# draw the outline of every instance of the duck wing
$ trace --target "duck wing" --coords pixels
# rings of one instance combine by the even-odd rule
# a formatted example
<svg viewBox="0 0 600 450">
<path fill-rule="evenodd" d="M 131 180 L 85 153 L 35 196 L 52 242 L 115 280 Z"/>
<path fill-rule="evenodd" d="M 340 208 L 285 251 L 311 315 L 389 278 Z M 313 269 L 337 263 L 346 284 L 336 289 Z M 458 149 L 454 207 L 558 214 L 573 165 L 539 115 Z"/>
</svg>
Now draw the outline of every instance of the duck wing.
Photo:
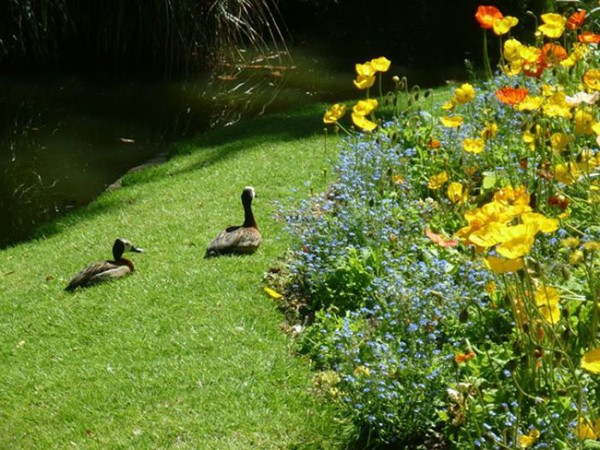
<svg viewBox="0 0 600 450">
<path fill-rule="evenodd" d="M 255 227 L 248 227 L 238 226 L 228 228 L 219 233 L 209 244 L 206 252 L 206 256 L 213 256 L 225 254 L 245 254 L 252 253 L 257 250 L 260 245 L 262 238 L 260 232 Z"/>
<path fill-rule="evenodd" d="M 129 265 L 120 265 L 113 261 L 99 261 L 90 264 L 83 269 L 76 275 L 74 276 L 65 290 L 71 291 L 80 286 L 89 286 L 98 282 L 117 277 L 123 276 L 131 272 Z"/>
</svg>

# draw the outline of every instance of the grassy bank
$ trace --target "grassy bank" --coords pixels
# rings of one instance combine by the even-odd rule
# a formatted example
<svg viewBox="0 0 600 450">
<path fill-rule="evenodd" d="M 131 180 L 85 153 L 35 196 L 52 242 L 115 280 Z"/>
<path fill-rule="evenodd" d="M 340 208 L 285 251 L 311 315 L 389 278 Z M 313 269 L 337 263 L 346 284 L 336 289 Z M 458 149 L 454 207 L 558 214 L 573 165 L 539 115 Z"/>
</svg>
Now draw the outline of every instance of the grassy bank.
<svg viewBox="0 0 600 450">
<path fill-rule="evenodd" d="M 266 117 L 212 133 L 180 146 L 176 155 L 165 164 L 126 176 L 120 190 L 105 193 L 94 204 L 43 229 L 40 239 L 0 251 L 0 363 L 3 371 L 0 386 L 0 448 L 262 448 L 342 448 L 346 426 L 335 421 L 331 409 L 312 396 L 309 363 L 293 356 L 288 340 L 279 327 L 282 318 L 263 291 L 262 276 L 288 248 L 290 238 L 283 232 L 283 224 L 276 219 L 277 202 L 287 203 L 323 187 L 326 154 L 320 134 L 322 107 L 314 107 L 288 115 Z M 258 196 L 253 206 L 264 237 L 262 248 L 253 256 L 203 260 L 206 243 L 224 226 L 242 221 L 240 194 L 244 185 L 255 185 Z M 119 236 L 128 238 L 147 252 L 133 255 L 137 272 L 128 278 L 71 294 L 62 291 L 72 275 L 93 260 L 109 258 L 113 240 Z"/>
</svg>

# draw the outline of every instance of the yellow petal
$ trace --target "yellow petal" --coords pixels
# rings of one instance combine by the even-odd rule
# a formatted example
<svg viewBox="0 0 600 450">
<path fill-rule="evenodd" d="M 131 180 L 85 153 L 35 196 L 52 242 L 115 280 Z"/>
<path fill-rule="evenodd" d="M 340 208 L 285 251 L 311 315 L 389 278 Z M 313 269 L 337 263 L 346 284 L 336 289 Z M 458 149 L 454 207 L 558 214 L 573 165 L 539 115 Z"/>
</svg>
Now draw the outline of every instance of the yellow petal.
<svg viewBox="0 0 600 450">
<path fill-rule="evenodd" d="M 375 75 L 376 72 L 371 63 L 372 62 L 365 62 L 367 63 L 360 64 L 356 64 L 355 66 L 356 72 L 358 76 L 370 77 Z"/>
<path fill-rule="evenodd" d="M 378 58 L 372 59 L 370 62 L 374 70 L 380 72 L 386 72 L 389 68 L 392 62 L 385 57 L 380 57 Z"/>
<path fill-rule="evenodd" d="M 557 230 L 559 225 L 559 221 L 557 219 L 549 218 L 541 214 L 532 212 L 526 212 L 521 215 L 521 219 L 524 224 L 532 223 L 537 225 L 538 229 L 544 233 L 549 233 L 553 232 Z"/>
<path fill-rule="evenodd" d="M 283 296 L 276 291 L 275 290 L 268 287 L 264 287 L 264 291 L 268 294 L 267 295 L 273 299 L 279 299 Z"/>
<path fill-rule="evenodd" d="M 353 112 L 351 116 L 352 118 L 353 123 L 359 128 L 365 131 L 369 132 L 374 130 L 377 126 L 377 124 L 369 120 L 362 115 Z"/>
<path fill-rule="evenodd" d="M 375 82 L 375 76 L 367 76 L 359 75 L 353 82 L 354 86 L 359 89 L 362 90 L 367 89 L 373 86 Z"/>
<path fill-rule="evenodd" d="M 378 104 L 377 99 L 367 99 L 358 101 L 356 105 L 353 108 L 353 112 L 357 114 L 365 116 L 368 115 L 377 108 Z"/>
<path fill-rule="evenodd" d="M 443 125 L 450 128 L 459 127 L 463 122 L 463 118 L 460 116 L 448 116 L 440 118 L 440 119 Z"/>
<path fill-rule="evenodd" d="M 473 139 L 469 138 L 465 138 L 463 141 L 463 149 L 469 153 L 478 154 L 483 152 L 485 147 L 485 143 L 484 139 L 480 138 Z"/>
<path fill-rule="evenodd" d="M 595 374 L 600 374 L 600 348 L 596 348 L 598 349 L 591 350 L 585 353 L 581 361 L 581 366 L 582 368 L 591 372 Z"/>
<path fill-rule="evenodd" d="M 323 122 L 327 124 L 332 124 L 336 122 L 345 114 L 346 110 L 346 105 L 336 103 L 326 112 L 323 118 Z"/>
<path fill-rule="evenodd" d="M 509 259 L 515 259 L 523 256 L 529 253 L 534 242 L 535 236 L 538 230 L 537 224 L 520 224 L 506 228 L 502 236 L 502 243 L 496 247 L 496 251 L 501 255 Z"/>
<path fill-rule="evenodd" d="M 509 260 L 492 256 L 487 256 L 484 260 L 486 267 L 490 270 L 496 273 L 501 274 L 515 272 L 523 267 L 523 261 L 521 258 L 513 260 Z"/>
</svg>

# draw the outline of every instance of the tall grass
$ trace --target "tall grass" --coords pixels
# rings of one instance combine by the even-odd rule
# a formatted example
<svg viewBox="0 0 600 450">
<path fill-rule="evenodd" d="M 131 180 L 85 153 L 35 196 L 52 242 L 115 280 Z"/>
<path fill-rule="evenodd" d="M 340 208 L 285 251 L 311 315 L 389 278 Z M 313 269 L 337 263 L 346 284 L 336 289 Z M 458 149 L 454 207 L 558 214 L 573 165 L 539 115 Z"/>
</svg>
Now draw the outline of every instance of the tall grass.
<svg viewBox="0 0 600 450">
<path fill-rule="evenodd" d="M 95 64 L 131 67 L 158 68 L 170 74 L 184 73 L 196 69 L 207 69 L 240 45 L 248 45 L 261 50 L 267 41 L 281 40 L 276 5 L 270 0 L 184 0 L 180 1 L 156 0 L 141 3 L 124 0 L 27 0 L 23 1 L 9 0 L 0 20 L 0 64 Z"/>
</svg>

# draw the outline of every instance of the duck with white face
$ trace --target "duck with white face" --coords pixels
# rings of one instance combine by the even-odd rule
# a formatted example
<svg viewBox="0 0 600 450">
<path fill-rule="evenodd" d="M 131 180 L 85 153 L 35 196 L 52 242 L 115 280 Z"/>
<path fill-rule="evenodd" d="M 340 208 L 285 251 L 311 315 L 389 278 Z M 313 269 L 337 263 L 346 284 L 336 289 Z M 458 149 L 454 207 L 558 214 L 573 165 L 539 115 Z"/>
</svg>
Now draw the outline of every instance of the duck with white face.
<svg viewBox="0 0 600 450">
<path fill-rule="evenodd" d="M 87 287 L 101 282 L 123 277 L 134 272 L 134 265 L 132 261 L 122 256 L 126 252 L 142 253 L 143 249 L 135 247 L 131 242 L 125 239 L 119 238 L 115 240 L 112 251 L 114 260 L 98 261 L 90 264 L 83 269 L 76 275 L 72 279 L 65 289 L 67 291 L 73 291 L 79 287 Z"/>
<path fill-rule="evenodd" d="M 208 257 L 231 254 L 250 254 L 255 252 L 261 244 L 262 238 L 252 211 L 252 202 L 256 195 L 254 188 L 250 186 L 246 186 L 243 190 L 241 197 L 244 213 L 244 223 L 240 226 L 231 226 L 222 231 L 208 244 L 205 257 Z"/>
</svg>

